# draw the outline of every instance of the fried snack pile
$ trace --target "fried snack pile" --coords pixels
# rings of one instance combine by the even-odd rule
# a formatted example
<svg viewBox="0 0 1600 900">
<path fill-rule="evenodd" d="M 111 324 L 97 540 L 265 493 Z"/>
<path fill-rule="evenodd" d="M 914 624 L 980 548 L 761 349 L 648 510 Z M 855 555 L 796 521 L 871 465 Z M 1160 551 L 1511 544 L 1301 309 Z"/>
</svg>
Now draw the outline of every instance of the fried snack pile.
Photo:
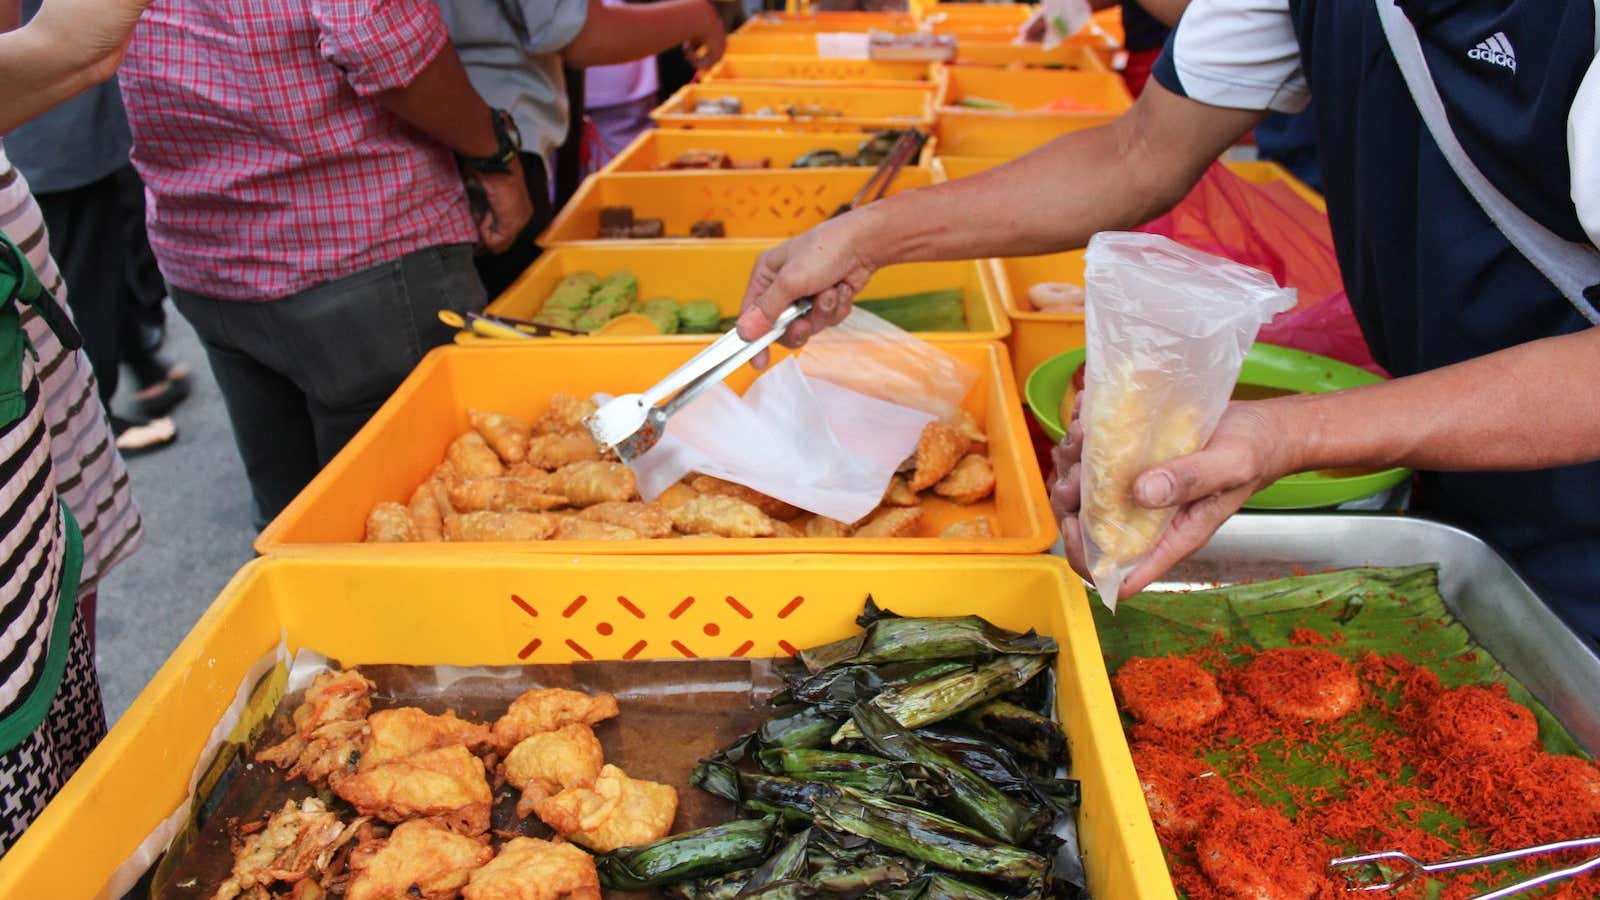
<svg viewBox="0 0 1600 900">
<path fill-rule="evenodd" d="M 533 421 L 505 413 L 469 410 L 472 429 L 451 443 L 443 460 L 405 503 L 383 501 L 370 511 L 366 525 L 366 542 L 605 540 L 612 541 L 679 538 L 930 537 L 933 529 L 924 527 L 922 503 L 929 496 L 966 506 L 992 496 L 997 478 L 987 452 L 987 437 L 971 415 L 963 411 L 950 420 L 928 424 L 915 451 L 892 480 L 878 509 L 857 523 L 842 523 L 812 515 L 753 489 L 703 474 L 692 474 L 649 504 L 640 500 L 632 470 L 601 453 L 582 422 L 596 408 L 588 401 L 557 393 L 545 415 Z M 989 517 L 980 515 L 947 525 L 937 537 L 959 539 L 995 537 Z"/>
<path fill-rule="evenodd" d="M 471 722 L 450 711 L 435 716 L 413 706 L 372 711 L 372 683 L 355 670 L 320 673 L 291 715 L 287 737 L 255 757 L 338 797 L 330 804 L 316 798 L 287 804 L 267 819 L 239 827 L 232 875 L 215 891 L 214 900 L 264 900 L 280 896 L 316 900 L 341 891 L 347 900 L 599 900 L 599 881 L 593 858 L 577 845 L 599 852 L 655 841 L 669 834 L 679 803 L 674 787 L 632 778 L 606 760 L 593 726 L 620 714 L 614 695 L 539 688 L 522 693 L 493 723 Z M 518 837 L 496 846 L 506 835 L 491 830 L 491 814 L 500 784 L 520 792 L 515 814 L 522 819 L 535 815 L 556 833 L 553 841 Z"/>
</svg>

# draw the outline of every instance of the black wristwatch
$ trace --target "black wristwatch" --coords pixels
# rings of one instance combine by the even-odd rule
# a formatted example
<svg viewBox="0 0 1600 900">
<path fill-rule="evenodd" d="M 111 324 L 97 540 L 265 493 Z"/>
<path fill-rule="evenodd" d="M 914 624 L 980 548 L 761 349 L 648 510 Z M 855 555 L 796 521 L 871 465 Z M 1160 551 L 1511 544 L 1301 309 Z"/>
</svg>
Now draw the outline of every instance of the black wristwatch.
<svg viewBox="0 0 1600 900">
<path fill-rule="evenodd" d="M 485 174 L 508 174 L 511 170 L 511 165 L 522 149 L 520 134 L 512 118 L 508 112 L 498 109 L 491 109 L 491 116 L 497 142 L 496 152 L 488 156 L 476 157 L 457 154 L 458 162 L 463 169 Z"/>
</svg>

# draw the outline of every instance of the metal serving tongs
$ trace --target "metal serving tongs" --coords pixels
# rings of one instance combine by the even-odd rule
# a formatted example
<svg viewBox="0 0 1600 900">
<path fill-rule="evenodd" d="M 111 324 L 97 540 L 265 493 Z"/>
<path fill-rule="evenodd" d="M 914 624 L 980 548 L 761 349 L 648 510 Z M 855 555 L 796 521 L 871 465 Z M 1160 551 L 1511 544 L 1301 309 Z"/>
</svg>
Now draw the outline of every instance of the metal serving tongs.
<svg viewBox="0 0 1600 900">
<path fill-rule="evenodd" d="M 792 324 L 810 312 L 813 302 L 803 298 L 780 314 L 769 333 L 750 341 L 742 339 L 735 328 L 716 340 L 644 393 L 622 395 L 609 401 L 583 421 L 602 450 L 615 450 L 623 462 L 631 462 L 652 448 L 664 433 L 667 420 L 707 387 L 720 382 L 783 336 Z"/>
<path fill-rule="evenodd" d="M 830 218 L 843 215 L 858 207 L 881 198 L 899 172 L 923 148 L 928 136 L 919 130 L 913 129 L 902 133 L 873 173 L 853 198 L 836 209 Z"/>
<path fill-rule="evenodd" d="M 510 317 L 470 312 L 463 314 L 442 308 L 437 314 L 439 320 L 446 325 L 486 337 L 506 339 L 529 339 L 559 334 L 581 335 L 587 332 Z"/>
<path fill-rule="evenodd" d="M 1387 891 L 1396 889 L 1423 875 L 1481 866 L 1570 850 L 1600 847 L 1600 835 L 1431 863 L 1423 863 L 1400 851 L 1386 851 L 1333 859 L 1328 864 L 1330 872 L 1384 863 L 1402 867 L 1399 874 L 1382 883 L 1360 883 L 1347 873 L 1348 889 L 1356 891 Z M 1539 874 L 1530 878 L 1477 896 L 1472 900 L 1497 900 L 1600 869 L 1600 855 L 1580 863 Z"/>
</svg>

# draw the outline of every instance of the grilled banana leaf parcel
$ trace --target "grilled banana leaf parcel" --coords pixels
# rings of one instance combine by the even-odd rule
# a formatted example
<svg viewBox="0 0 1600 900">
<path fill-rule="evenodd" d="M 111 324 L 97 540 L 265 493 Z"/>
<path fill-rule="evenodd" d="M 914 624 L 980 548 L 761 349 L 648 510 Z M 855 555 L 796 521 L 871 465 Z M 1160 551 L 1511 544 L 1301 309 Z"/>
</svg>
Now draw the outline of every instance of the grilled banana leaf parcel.
<svg viewBox="0 0 1600 900">
<path fill-rule="evenodd" d="M 1043 896 L 1040 892 L 1017 894 L 1001 893 L 966 882 L 941 873 L 935 873 L 916 880 L 899 889 L 877 892 L 871 895 L 872 900 L 1032 900 Z"/>
<path fill-rule="evenodd" d="M 860 701 L 873 698 L 885 690 L 924 680 L 965 668 L 968 663 L 960 661 L 917 661 L 882 665 L 841 665 L 804 677 L 791 679 L 787 697 L 792 701 L 841 718 L 848 717 L 850 708 Z"/>
<path fill-rule="evenodd" d="M 904 618 L 881 608 L 869 597 L 864 611 L 858 619 L 864 630 L 848 638 L 800 652 L 799 657 L 808 670 L 815 672 L 846 664 L 889 663 L 930 660 L 983 659 L 1009 654 L 1048 655 L 1058 651 L 1055 639 L 1032 632 L 1019 633 L 1000 628 L 977 616 Z"/>
<path fill-rule="evenodd" d="M 1051 657 L 1044 655 L 1005 655 L 983 664 L 884 691 L 871 701 L 873 705 L 892 716 L 903 726 L 914 729 L 950 718 L 1020 687 L 1050 665 Z M 836 745 L 846 740 L 862 737 L 854 722 L 845 722 L 833 735 L 831 741 Z"/>
<path fill-rule="evenodd" d="M 622 848 L 594 857 L 602 886 L 616 890 L 636 890 L 674 882 L 719 875 L 757 865 L 771 853 L 781 833 L 776 816 L 757 819 L 740 820 L 673 835 L 649 844 Z"/>
<path fill-rule="evenodd" d="M 894 761 L 871 755 L 821 750 L 776 748 L 759 753 L 759 761 L 768 772 L 801 781 L 842 785 L 873 795 L 913 799 L 926 802 L 944 794 L 946 789 L 934 782 L 929 771 L 920 765 Z"/>
<path fill-rule="evenodd" d="M 736 803 L 743 809 L 764 814 L 778 815 L 790 823 L 809 823 L 812 818 L 811 810 L 815 803 L 840 791 L 839 786 L 818 782 L 803 782 L 788 778 L 741 771 L 729 762 L 715 757 L 701 762 L 690 776 L 690 783 L 705 791 Z"/>
<path fill-rule="evenodd" d="M 962 714 L 963 721 L 1007 748 L 1031 758 L 1053 765 L 1060 765 L 1066 763 L 1066 741 L 1060 727 L 1050 719 L 1018 705 L 1002 700 L 995 700 L 969 710 Z"/>
</svg>

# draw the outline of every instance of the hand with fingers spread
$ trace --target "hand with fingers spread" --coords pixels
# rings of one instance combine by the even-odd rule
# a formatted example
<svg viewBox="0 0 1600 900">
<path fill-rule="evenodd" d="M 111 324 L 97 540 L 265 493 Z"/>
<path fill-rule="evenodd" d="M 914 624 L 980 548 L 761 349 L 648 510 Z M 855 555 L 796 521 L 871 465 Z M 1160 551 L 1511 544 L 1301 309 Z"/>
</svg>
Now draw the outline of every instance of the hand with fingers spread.
<svg viewBox="0 0 1600 900">
<path fill-rule="evenodd" d="M 1208 443 L 1199 451 L 1150 468 L 1141 473 L 1134 485 L 1134 500 L 1145 509 L 1177 508 L 1176 514 L 1147 558 L 1123 580 L 1119 600 L 1137 593 L 1182 560 L 1202 547 L 1225 521 L 1239 510 L 1252 494 L 1283 476 L 1299 470 L 1296 433 L 1284 427 L 1279 416 L 1284 404 L 1297 402 L 1292 399 L 1231 403 Z M 1088 579 L 1080 512 L 1081 504 L 1081 462 L 1084 432 L 1075 406 L 1067 434 L 1053 454 L 1057 476 L 1051 491 L 1052 507 L 1060 521 L 1065 552 L 1074 569 Z"/>
<path fill-rule="evenodd" d="M 780 343 L 795 349 L 817 332 L 840 322 L 849 314 L 852 301 L 878 267 L 862 250 L 866 243 L 860 211 L 831 220 L 762 253 L 753 269 L 742 303 L 737 327 L 740 336 L 749 341 L 766 333 L 783 310 L 804 297 L 814 297 L 813 312 L 792 324 Z M 766 353 L 754 360 L 758 368 L 766 365 Z"/>
</svg>

